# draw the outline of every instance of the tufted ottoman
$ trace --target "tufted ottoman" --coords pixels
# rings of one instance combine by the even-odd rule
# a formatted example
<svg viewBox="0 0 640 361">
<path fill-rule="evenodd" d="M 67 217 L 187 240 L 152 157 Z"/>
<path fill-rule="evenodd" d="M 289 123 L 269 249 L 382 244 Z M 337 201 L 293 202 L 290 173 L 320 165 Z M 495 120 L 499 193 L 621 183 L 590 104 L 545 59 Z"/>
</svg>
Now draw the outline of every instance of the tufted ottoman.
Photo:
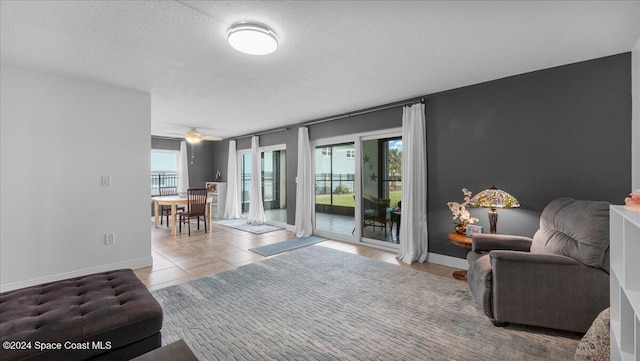
<svg viewBox="0 0 640 361">
<path fill-rule="evenodd" d="M 0 294 L 0 360 L 127 360 L 161 346 L 162 308 L 130 269 L 100 273 L 29 287 Z"/>
</svg>

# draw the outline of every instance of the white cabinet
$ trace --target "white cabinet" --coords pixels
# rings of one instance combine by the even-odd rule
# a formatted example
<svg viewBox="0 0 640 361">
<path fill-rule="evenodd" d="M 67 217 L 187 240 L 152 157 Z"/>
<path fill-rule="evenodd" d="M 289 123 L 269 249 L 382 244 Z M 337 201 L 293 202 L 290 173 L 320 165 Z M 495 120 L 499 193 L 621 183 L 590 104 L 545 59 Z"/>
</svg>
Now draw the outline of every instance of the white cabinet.
<svg viewBox="0 0 640 361">
<path fill-rule="evenodd" d="M 211 199 L 211 217 L 219 219 L 223 217 L 226 198 L 226 182 L 206 182 L 206 187 L 208 190 L 208 194 Z"/>
<path fill-rule="evenodd" d="M 610 255 L 611 267 L 610 280 L 611 328 L 611 360 L 640 361 L 640 212 L 627 211 L 621 206 L 610 206 Z"/>
</svg>

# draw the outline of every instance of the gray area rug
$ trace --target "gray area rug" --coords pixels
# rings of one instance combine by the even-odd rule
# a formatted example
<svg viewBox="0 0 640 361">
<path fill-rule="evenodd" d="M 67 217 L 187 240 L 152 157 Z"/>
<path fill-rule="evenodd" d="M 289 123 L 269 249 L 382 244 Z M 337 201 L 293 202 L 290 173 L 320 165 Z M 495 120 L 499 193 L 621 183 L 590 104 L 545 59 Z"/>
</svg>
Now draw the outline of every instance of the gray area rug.
<svg viewBox="0 0 640 361">
<path fill-rule="evenodd" d="M 246 219 L 243 218 L 239 219 L 224 220 L 215 223 L 217 224 L 228 227 L 237 229 L 255 234 L 261 234 L 283 229 L 284 228 L 266 224 L 260 225 L 254 225 L 248 224 Z"/>
<path fill-rule="evenodd" d="M 309 236 L 307 237 L 300 237 L 293 239 L 280 242 L 259 247 L 250 249 L 248 250 L 266 257 L 280 253 L 318 243 L 326 240 L 326 238 L 319 237 L 315 236 Z"/>
<path fill-rule="evenodd" d="M 503 328 L 495 327 L 475 306 L 466 283 L 373 260 L 320 246 L 312 246 L 288 254 L 152 292 L 164 309 L 163 344 L 183 338 L 201 360 L 572 360 L 580 335 L 542 329 L 511 326 Z"/>
</svg>

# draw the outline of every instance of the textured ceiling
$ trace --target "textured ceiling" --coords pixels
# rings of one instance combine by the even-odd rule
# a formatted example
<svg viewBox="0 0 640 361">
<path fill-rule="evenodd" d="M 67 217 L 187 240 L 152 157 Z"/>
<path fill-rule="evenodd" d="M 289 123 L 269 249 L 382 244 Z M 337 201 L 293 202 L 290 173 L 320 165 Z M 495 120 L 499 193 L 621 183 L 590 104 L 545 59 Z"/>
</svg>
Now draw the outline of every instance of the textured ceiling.
<svg viewBox="0 0 640 361">
<path fill-rule="evenodd" d="M 0 1 L 0 53 L 2 62 L 60 72 L 119 85 L 151 93 L 152 135 L 174 136 L 193 126 L 204 128 L 203 133 L 231 137 L 347 112 L 476 83 L 541 69 L 630 51 L 640 36 L 640 1 L 615 2 L 485 1 L 464 2 L 376 1 L 290 1 Z M 238 53 L 225 42 L 228 26 L 240 21 L 260 22 L 269 25 L 279 35 L 280 47 L 274 54 L 258 57 Z"/>
</svg>

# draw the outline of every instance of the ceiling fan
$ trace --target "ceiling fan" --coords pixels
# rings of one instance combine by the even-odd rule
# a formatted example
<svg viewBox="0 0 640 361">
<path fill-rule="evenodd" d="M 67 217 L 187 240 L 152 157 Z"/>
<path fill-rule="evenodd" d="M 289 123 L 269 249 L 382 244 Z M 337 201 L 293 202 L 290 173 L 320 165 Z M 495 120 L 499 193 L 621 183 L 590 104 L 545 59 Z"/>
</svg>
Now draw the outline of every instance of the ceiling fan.
<svg viewBox="0 0 640 361">
<path fill-rule="evenodd" d="M 195 127 L 191 127 L 185 134 L 184 137 L 187 142 L 191 144 L 197 144 L 205 140 L 217 141 L 223 139 L 220 137 L 209 135 L 204 135 L 198 131 Z"/>
<path fill-rule="evenodd" d="M 185 141 L 191 145 L 191 159 L 190 164 L 194 164 L 195 158 L 195 150 L 194 145 L 201 143 L 204 140 L 208 140 L 213 141 L 222 140 L 223 138 L 217 136 L 209 135 L 204 135 L 198 131 L 196 127 L 190 127 L 184 134 L 176 133 L 169 133 L 172 134 L 179 135 L 184 137 Z"/>
</svg>

